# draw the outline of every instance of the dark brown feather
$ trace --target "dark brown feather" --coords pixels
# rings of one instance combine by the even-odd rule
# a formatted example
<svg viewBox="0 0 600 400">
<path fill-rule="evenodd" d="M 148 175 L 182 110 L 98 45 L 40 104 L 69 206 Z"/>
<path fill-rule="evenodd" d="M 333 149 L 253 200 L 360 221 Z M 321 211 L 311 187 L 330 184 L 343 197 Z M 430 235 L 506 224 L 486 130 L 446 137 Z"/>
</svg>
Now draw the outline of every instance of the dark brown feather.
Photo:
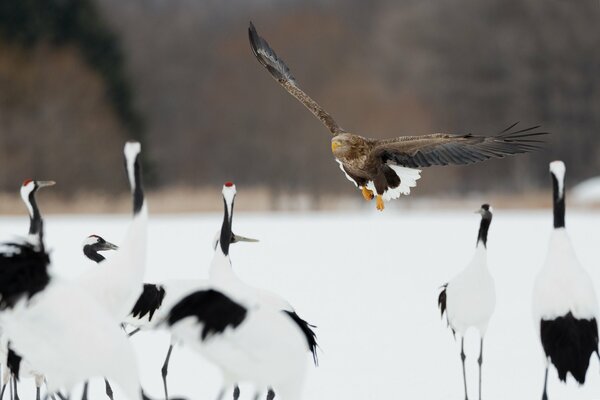
<svg viewBox="0 0 600 400">
<path fill-rule="evenodd" d="M 538 149 L 543 142 L 536 137 L 548 133 L 533 131 L 539 127 L 533 127 L 516 131 L 511 131 L 515 124 L 495 136 L 482 136 L 470 134 L 461 135 L 437 134 L 418 136 L 409 136 L 377 141 L 369 156 L 372 161 L 391 162 L 402 166 L 414 168 L 427 167 L 435 165 L 464 165 L 478 162 L 493 158 L 502 158 L 509 155 L 531 152 Z"/>
<path fill-rule="evenodd" d="M 250 45 L 254 55 L 263 67 L 264 66 L 274 79 L 278 81 L 286 90 L 312 112 L 329 130 L 333 134 L 344 132 L 329 113 L 322 108 L 319 104 L 306 94 L 297 84 L 289 68 L 282 59 L 280 59 L 265 39 L 259 36 L 251 21 L 248 29 Z"/>
</svg>

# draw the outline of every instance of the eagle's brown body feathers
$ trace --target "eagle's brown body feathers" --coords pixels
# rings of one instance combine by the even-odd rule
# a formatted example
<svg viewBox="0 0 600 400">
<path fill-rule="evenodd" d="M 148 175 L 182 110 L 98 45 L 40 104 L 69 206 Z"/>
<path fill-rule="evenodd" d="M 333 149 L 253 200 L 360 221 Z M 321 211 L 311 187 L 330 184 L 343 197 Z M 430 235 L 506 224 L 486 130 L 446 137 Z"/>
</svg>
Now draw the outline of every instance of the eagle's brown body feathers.
<svg viewBox="0 0 600 400">
<path fill-rule="evenodd" d="M 249 29 L 249 37 L 252 50 L 256 58 L 285 89 L 313 113 L 328 129 L 334 136 L 332 140 L 332 152 L 348 178 L 363 190 L 363 195 L 368 199 L 373 197 L 373 192 L 377 193 L 377 208 L 383 210 L 383 201 L 399 197 L 400 194 L 408 194 L 419 178 L 420 168 L 432 166 L 465 165 L 493 158 L 502 158 L 508 155 L 525 153 L 538 149 L 542 141 L 536 137 L 547 133 L 535 131 L 539 126 L 514 131 L 516 123 L 494 136 L 485 136 L 469 134 L 455 135 L 441 133 L 421 136 L 406 136 L 389 139 L 375 139 L 367 138 L 347 132 L 337 124 L 333 117 L 299 87 L 286 64 L 281 60 L 264 39 L 260 37 L 251 22 Z"/>
</svg>

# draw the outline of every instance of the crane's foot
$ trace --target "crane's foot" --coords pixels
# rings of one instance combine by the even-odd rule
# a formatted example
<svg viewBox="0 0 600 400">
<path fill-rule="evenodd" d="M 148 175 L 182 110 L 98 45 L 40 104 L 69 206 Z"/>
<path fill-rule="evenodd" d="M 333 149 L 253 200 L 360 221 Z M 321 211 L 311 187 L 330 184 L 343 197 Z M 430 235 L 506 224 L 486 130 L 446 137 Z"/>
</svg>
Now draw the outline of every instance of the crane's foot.
<svg viewBox="0 0 600 400">
<path fill-rule="evenodd" d="M 377 210 L 382 211 L 383 211 L 385 207 L 384 206 L 384 201 L 382 197 L 382 195 L 377 195 L 376 198 L 376 204 Z"/>
<path fill-rule="evenodd" d="M 368 201 L 372 200 L 374 197 L 374 193 L 370 190 L 365 187 L 362 187 L 362 194 L 365 200 Z"/>
</svg>

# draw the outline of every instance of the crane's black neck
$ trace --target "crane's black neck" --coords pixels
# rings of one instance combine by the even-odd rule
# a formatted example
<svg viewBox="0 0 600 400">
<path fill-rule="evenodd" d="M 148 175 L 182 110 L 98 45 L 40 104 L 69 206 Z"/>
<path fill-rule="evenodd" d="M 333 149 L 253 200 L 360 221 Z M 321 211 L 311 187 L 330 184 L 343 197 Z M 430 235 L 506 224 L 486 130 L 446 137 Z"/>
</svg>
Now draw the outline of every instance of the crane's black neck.
<svg viewBox="0 0 600 400">
<path fill-rule="evenodd" d="M 140 164 L 139 156 L 141 155 L 137 154 L 133 163 L 133 182 L 128 183 L 132 186 L 133 211 L 133 215 L 136 216 L 141 211 L 144 204 L 144 187 L 142 183 L 142 168 Z M 125 169 L 129 175 L 129 166 L 126 159 L 125 162 Z"/>
<path fill-rule="evenodd" d="M 554 228 L 565 228 L 565 198 L 564 181 L 564 177 L 562 182 L 559 182 L 557 177 L 553 174 L 551 174 L 553 185 L 553 204 L 554 224 Z"/>
<path fill-rule="evenodd" d="M 226 200 L 224 198 L 224 216 L 221 230 L 219 243 L 222 251 L 224 255 L 228 255 L 229 248 L 232 238 L 232 222 L 233 214 L 234 200 L 232 200 L 231 205 L 231 214 Z"/>
<path fill-rule="evenodd" d="M 491 213 L 487 212 L 482 216 L 482 217 L 478 234 L 477 243 L 478 246 L 480 243 L 485 247 L 487 248 L 487 245 L 488 231 L 491 223 L 492 217 Z"/>
<path fill-rule="evenodd" d="M 90 244 L 83 246 L 83 251 L 84 255 L 94 262 L 99 263 L 106 259 L 105 258 L 105 257 L 100 254 L 94 247 L 94 245 L 88 245 Z"/>
<path fill-rule="evenodd" d="M 43 243 L 43 222 L 35 197 L 36 190 L 34 188 L 29 194 L 27 199 L 30 206 L 30 216 L 29 235 L 38 237 L 40 245 Z"/>
</svg>

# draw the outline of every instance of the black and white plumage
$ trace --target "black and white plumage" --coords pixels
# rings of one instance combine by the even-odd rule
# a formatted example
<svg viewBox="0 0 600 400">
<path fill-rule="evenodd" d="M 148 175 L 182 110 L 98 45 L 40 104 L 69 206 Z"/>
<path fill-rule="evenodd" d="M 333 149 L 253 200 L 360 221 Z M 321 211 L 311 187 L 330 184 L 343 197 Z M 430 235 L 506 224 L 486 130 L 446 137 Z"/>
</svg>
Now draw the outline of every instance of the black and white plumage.
<svg viewBox="0 0 600 400">
<path fill-rule="evenodd" d="M 43 235 L 44 237 L 43 220 L 36 199 L 37 191 L 41 188 L 55 185 L 55 181 L 42 181 L 27 179 L 21 184 L 20 193 L 21 197 L 27 209 L 30 220 L 27 239 L 19 242 L 5 244 L 9 257 L 9 261 L 5 261 L 4 265 L 8 263 L 14 265 L 5 271 L 6 289 L 12 288 L 13 294 L 17 294 L 24 289 L 28 298 L 44 288 L 49 280 L 48 274 L 36 274 L 29 268 L 33 265 L 39 265 L 49 260 L 48 256 L 44 249 Z M 14 380 L 13 390 L 17 398 L 17 382 L 23 370 L 26 375 L 34 376 L 36 383 L 36 393 L 39 398 L 41 383 L 44 377 L 37 372 L 32 371 L 29 364 L 25 362 L 25 368 L 21 368 L 22 358 L 14 350 L 10 349 L 8 341 L 2 340 L 0 355 L 2 362 Z M 5 293 L 0 299 L 0 309 L 3 309 L 5 305 L 14 306 L 14 304 L 6 304 L 11 302 L 11 294 Z M 3 378 L 2 389 L 2 394 L 9 380 Z M 15 252 L 21 253 L 17 257 L 10 258 Z M 12 361 L 8 363 L 9 355 Z M 27 263 L 28 258 L 32 263 Z M 16 281 L 20 279 L 20 284 Z M 29 264 L 28 268 L 25 264 Z M 26 288 L 22 285 L 30 287 Z"/>
<path fill-rule="evenodd" d="M 152 321 L 155 313 L 161 306 L 165 296 L 165 289 L 161 285 L 153 284 L 144 284 L 142 294 L 140 295 L 133 308 L 130 315 L 134 318 L 143 318 L 147 316 L 149 321 Z"/>
<path fill-rule="evenodd" d="M 83 244 L 83 252 L 86 257 L 95 262 L 99 263 L 105 260 L 105 258 L 100 252 L 112 250 L 118 250 L 118 246 L 107 241 L 99 235 L 92 234 L 86 238 Z"/>
<path fill-rule="evenodd" d="M 28 210 L 30 220 L 28 236 L 30 242 L 37 243 L 43 245 L 43 236 L 44 232 L 43 227 L 43 220 L 39 209 L 37 203 L 35 195 L 40 188 L 56 185 L 54 181 L 40 181 L 28 179 L 23 182 L 20 191 L 21 197 Z"/>
<path fill-rule="evenodd" d="M 473 259 L 463 271 L 443 286 L 438 298 L 438 304 L 442 316 L 446 313 L 448 325 L 454 334 L 458 333 L 461 337 L 461 357 L 465 398 L 468 399 L 465 367 L 464 338 L 466 331 L 470 328 L 476 328 L 480 335 L 480 354 L 478 359 L 479 369 L 479 396 L 481 400 L 481 379 L 483 355 L 483 342 L 489 321 L 494 311 L 496 299 L 494 281 L 487 266 L 487 242 L 488 232 L 492 219 L 492 209 L 488 204 L 484 204 L 478 212 L 482 215 L 477 240 L 476 249 Z"/>
<path fill-rule="evenodd" d="M 282 399 L 300 399 L 306 367 L 307 337 L 296 320 L 281 307 L 273 307 L 275 296 L 260 297 L 259 292 L 240 281 L 232 271 L 229 250 L 233 235 L 231 229 L 235 190 L 235 186 L 229 182 L 223 187 L 224 209 L 224 218 L 211 268 L 209 285 L 186 296 L 171 309 L 166 321 L 174 337 L 206 357 L 221 369 L 224 379 L 221 397 L 225 388 L 237 382 L 244 381 L 253 383 L 258 390 L 273 389 Z"/>
<path fill-rule="evenodd" d="M 99 263 L 105 260 L 105 257 L 99 252 L 113 250 L 118 250 L 118 246 L 107 241 L 98 235 L 92 234 L 86 238 L 83 244 L 83 252 L 85 256 L 96 263 Z M 108 380 L 105 379 L 105 390 L 108 397 L 112 400 L 113 398 L 113 391 Z M 82 394 L 82 399 L 86 400 L 88 392 L 89 382 L 85 381 Z"/>
<path fill-rule="evenodd" d="M 0 323 L 12 349 L 30 363 L 36 370 L 43 371 L 47 378 L 49 393 L 64 390 L 69 393 L 75 385 L 92 377 L 99 376 L 107 377 L 121 388 L 127 398 L 140 400 L 144 397 L 141 390 L 135 355 L 129 342 L 119 327 L 118 322 L 87 288 L 77 282 L 70 282 L 52 277 L 47 279 L 49 263 L 42 241 L 31 248 L 6 244 L 0 246 L 10 249 L 12 259 L 2 261 L 11 265 L 16 264 L 14 257 L 35 252 L 36 257 L 29 257 L 25 269 L 34 272 L 37 279 L 27 279 L 28 284 L 41 281 L 40 288 L 25 286 L 17 294 L 11 286 L 10 306 L 0 312 Z M 125 239 L 119 254 L 134 254 L 140 247 L 139 243 Z M 134 218 L 129 230 L 135 234 L 139 219 Z M 137 213 L 143 208 L 135 201 Z M 1 271 L 11 271 L 9 266 Z"/>
<path fill-rule="evenodd" d="M 141 146 L 139 142 L 127 142 L 124 148 L 126 170 L 131 190 L 133 207 L 133 218 L 120 248 L 110 259 L 104 261 L 101 268 L 94 268 L 87 271 L 78 278 L 77 282 L 98 300 L 117 321 L 122 321 L 130 312 L 142 292 L 144 275 L 146 266 L 146 251 L 148 211 L 144 196 L 140 158 Z"/>
<path fill-rule="evenodd" d="M 569 373 L 580 385 L 585 383 L 590 357 L 598 351 L 598 305 L 593 283 L 585 269 L 580 265 L 565 228 L 565 177 L 566 167 L 562 161 L 553 161 L 550 166 L 553 188 L 553 200 L 554 226 L 545 263 L 536 278 L 533 294 L 533 308 L 534 318 L 547 361 L 542 399 L 547 399 L 547 385 L 549 364 L 555 365 L 560 380 L 565 381 Z"/>
<path fill-rule="evenodd" d="M 179 279 L 156 283 L 144 283 L 143 290 L 129 314 L 122 322 L 126 325 L 134 327 L 134 330 L 129 333 L 133 335 L 142 330 L 147 330 L 156 328 L 160 322 L 164 321 L 169 315 L 169 311 L 186 296 L 198 290 L 199 288 L 208 286 L 208 281 L 205 279 Z M 172 341 L 169 346 L 161 370 L 165 398 L 169 399 L 167 380 L 169 362 L 175 343 Z M 257 242 L 257 240 L 232 233 L 231 243 L 246 242 Z"/>
</svg>

